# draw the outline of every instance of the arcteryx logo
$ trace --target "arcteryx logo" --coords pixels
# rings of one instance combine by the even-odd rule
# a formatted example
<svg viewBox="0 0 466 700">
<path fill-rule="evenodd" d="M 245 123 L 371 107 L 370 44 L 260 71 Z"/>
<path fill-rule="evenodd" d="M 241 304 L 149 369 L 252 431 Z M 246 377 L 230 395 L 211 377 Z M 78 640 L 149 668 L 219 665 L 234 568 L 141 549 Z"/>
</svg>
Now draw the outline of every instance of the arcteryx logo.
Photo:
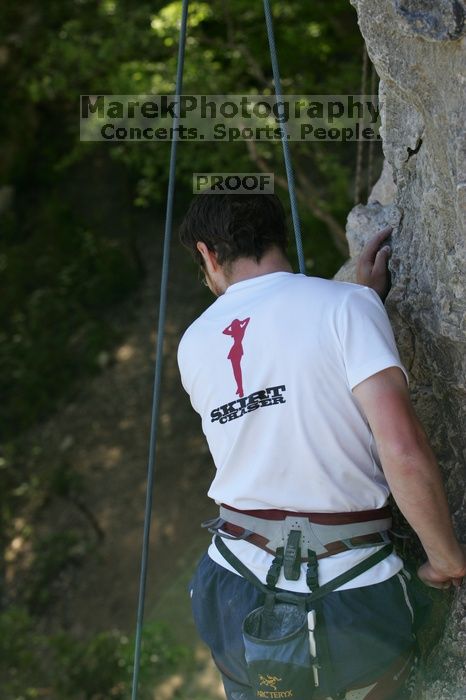
<svg viewBox="0 0 466 700">
<path fill-rule="evenodd" d="M 295 697 L 291 689 L 287 690 L 279 690 L 278 685 L 283 679 L 277 676 L 259 674 L 259 685 L 271 689 L 267 690 L 258 689 L 256 696 L 260 698 L 274 699 L 291 698 Z"/>
<path fill-rule="evenodd" d="M 244 353 L 242 343 L 250 318 L 250 317 L 243 320 L 234 319 L 227 328 L 223 329 L 223 334 L 232 336 L 234 342 L 228 355 L 228 359 L 231 361 L 233 373 L 237 386 L 236 395 L 240 397 L 244 396 L 241 364 L 241 360 Z"/>
</svg>

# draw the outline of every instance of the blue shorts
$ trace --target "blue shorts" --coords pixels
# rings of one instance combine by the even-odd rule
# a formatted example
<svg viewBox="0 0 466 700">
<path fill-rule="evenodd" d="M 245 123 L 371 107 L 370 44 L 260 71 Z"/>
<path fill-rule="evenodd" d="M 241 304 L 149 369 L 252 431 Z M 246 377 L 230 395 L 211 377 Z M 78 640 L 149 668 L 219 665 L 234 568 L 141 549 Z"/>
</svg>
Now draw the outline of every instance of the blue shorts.
<svg viewBox="0 0 466 700">
<path fill-rule="evenodd" d="M 383 582 L 374 585 L 331 593 L 322 599 L 322 613 L 327 641 L 327 657 L 331 667 L 333 689 L 339 692 L 357 684 L 363 685 L 371 683 L 399 658 L 401 654 L 408 652 L 415 644 L 414 624 L 413 620 L 415 605 L 406 577 L 400 573 Z M 247 614 L 264 603 L 264 595 L 246 580 L 215 563 L 206 553 L 200 561 L 190 584 L 194 620 L 200 637 L 210 649 L 214 660 L 222 674 L 227 695 L 232 700 L 250 700 L 249 686 L 242 634 L 242 623 Z"/>
</svg>

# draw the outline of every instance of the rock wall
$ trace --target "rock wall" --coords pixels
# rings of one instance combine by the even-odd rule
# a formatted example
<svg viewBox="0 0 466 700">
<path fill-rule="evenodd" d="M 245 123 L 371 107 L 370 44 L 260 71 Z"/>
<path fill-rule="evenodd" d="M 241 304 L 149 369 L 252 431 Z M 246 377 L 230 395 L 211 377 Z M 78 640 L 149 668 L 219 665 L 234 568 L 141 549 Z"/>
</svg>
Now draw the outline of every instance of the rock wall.
<svg viewBox="0 0 466 700">
<path fill-rule="evenodd" d="M 443 472 L 454 523 L 461 540 L 466 542 L 466 274 L 466 70 L 465 3 L 458 0 L 352 0 L 369 55 L 380 77 L 383 147 L 386 160 L 382 181 L 376 185 L 367 205 L 355 207 L 348 218 L 347 231 L 352 259 L 358 254 L 367 236 L 389 223 L 393 225 L 391 266 L 393 286 L 387 302 L 402 358 L 410 373 L 413 403 L 430 437 Z M 466 700 L 466 584 L 455 594 L 441 641 L 424 666 L 417 697 L 423 700 Z M 354 279 L 354 263 L 350 260 L 336 276 L 340 279 Z"/>
</svg>

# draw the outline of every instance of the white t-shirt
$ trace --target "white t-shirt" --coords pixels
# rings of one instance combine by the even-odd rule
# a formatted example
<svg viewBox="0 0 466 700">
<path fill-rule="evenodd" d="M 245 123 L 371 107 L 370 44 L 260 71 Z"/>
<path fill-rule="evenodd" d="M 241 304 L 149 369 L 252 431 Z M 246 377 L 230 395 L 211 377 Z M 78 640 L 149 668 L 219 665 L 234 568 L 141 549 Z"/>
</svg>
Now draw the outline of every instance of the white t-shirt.
<svg viewBox="0 0 466 700">
<path fill-rule="evenodd" d="M 178 361 L 182 382 L 200 419 L 217 471 L 208 493 L 213 500 L 241 510 L 276 509 L 299 512 L 344 512 L 380 508 L 386 504 L 389 492 L 370 427 L 351 390 L 365 378 L 394 365 L 404 372 L 386 311 L 376 292 L 364 286 L 285 272 L 276 272 L 234 283 L 185 331 L 178 348 Z M 376 552 L 378 547 L 351 550 L 319 560 L 319 581 L 321 585 Z M 273 556 L 246 541 L 223 540 L 233 553 L 264 582 Z M 379 583 L 400 571 L 403 561 L 394 553 L 379 564 L 337 590 Z M 292 583 L 281 576 L 277 585 L 287 590 L 306 591 L 304 563 L 300 580 Z M 227 569 L 233 570 L 212 544 L 208 555 Z"/>
</svg>

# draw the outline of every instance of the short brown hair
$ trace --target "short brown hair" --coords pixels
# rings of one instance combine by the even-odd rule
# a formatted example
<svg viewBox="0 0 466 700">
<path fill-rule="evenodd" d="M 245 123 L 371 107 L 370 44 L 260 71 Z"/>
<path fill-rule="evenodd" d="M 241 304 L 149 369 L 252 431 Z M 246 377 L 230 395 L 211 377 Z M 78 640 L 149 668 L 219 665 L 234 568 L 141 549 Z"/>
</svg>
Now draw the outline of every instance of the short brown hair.
<svg viewBox="0 0 466 700">
<path fill-rule="evenodd" d="M 218 261 L 221 265 L 230 263 L 241 257 L 255 258 L 258 263 L 265 252 L 273 246 L 277 246 L 285 254 L 287 245 L 286 216 L 280 200 L 275 194 L 220 194 L 200 193 L 192 200 L 179 231 L 181 243 L 190 251 L 197 262 L 202 265 L 202 257 L 197 249 L 197 242 L 204 242 L 209 250 L 216 252 Z"/>
</svg>

